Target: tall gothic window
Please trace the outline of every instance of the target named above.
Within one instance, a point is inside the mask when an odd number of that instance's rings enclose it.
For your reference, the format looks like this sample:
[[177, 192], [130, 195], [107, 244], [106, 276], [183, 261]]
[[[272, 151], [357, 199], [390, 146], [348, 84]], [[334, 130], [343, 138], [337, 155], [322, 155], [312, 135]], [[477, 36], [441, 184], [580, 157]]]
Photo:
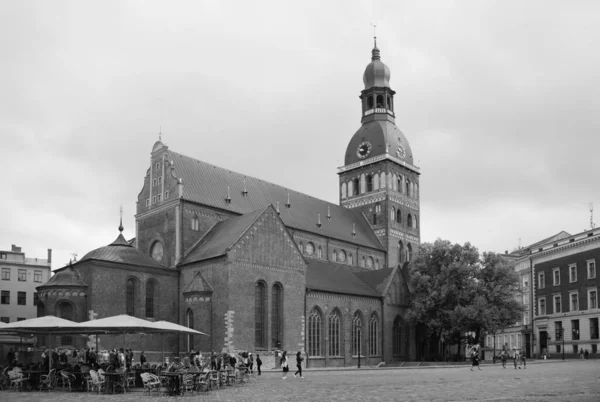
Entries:
[[369, 322], [369, 354], [372, 356], [379, 356], [379, 349], [378, 344], [379, 346], [378, 335], [378, 322], [377, 315], [373, 314]]
[[390, 219], [393, 223], [395, 221], [396, 217], [396, 211], [394, 207], [392, 207], [390, 213]]
[[266, 330], [267, 326], [265, 310], [266, 310], [266, 286], [264, 282], [257, 282], [255, 286], [255, 347], [262, 348], [267, 348], [266, 335]]
[[334, 310], [329, 317], [328, 329], [329, 341], [329, 356], [341, 356], [340, 345], [340, 339], [341, 329], [340, 318], [340, 314], [338, 310]]
[[317, 250], [317, 256], [318, 258], [322, 258], [322, 248], [320, 245]]
[[126, 285], [126, 314], [131, 316], [135, 316], [135, 303], [137, 295], [137, 280], [134, 278], [128, 278]]
[[407, 217], [407, 225], [409, 228], [413, 228], [413, 218], [412, 214], [409, 213]]
[[413, 253], [412, 246], [409, 242], [407, 245], [407, 250], [406, 254], [407, 262], [410, 262], [413, 256]]
[[362, 320], [360, 315], [357, 311], [353, 317], [352, 328], [352, 354], [356, 356], [360, 353], [363, 353], [361, 346], [362, 336], [361, 332], [362, 330]]
[[396, 222], [400, 224], [402, 223], [402, 214], [400, 209], [399, 208], [396, 212]]
[[369, 192], [373, 191], [373, 177], [371, 174], [367, 174], [366, 177], [366, 191]]
[[355, 196], [359, 194], [359, 180], [360, 179], [356, 178], [353, 181], [353, 186], [352, 191], [353, 189], [353, 195]]
[[[194, 329], [194, 317], [192, 309], [188, 309], [186, 315], [186, 323], [188, 328]], [[194, 347], [194, 338], [192, 334], [189, 334], [187, 338], [188, 350], [189, 351], [190, 351], [195, 348]]]
[[317, 308], [313, 308], [310, 313], [308, 319], [308, 350], [309, 356], [322, 356], [321, 347], [321, 338], [322, 316], [320, 312]]
[[[68, 320], [73, 321], [74, 317], [74, 312], [73, 305], [66, 301], [60, 301], [57, 307], [58, 315], [59, 319], [60, 318]], [[65, 336], [61, 336], [60, 343], [61, 341], [61, 346], [68, 345], [73, 345], [73, 339], [71, 335], [67, 335]]]
[[402, 336], [401, 335], [402, 328], [401, 327], [401, 321], [400, 316], [397, 316], [394, 321], [392, 329], [393, 329], [393, 336], [392, 340], [393, 348], [393, 356], [396, 357], [401, 356], [402, 352], [401, 347]]
[[271, 347], [273, 348], [282, 349], [283, 321], [283, 289], [281, 285], [277, 283], [273, 286], [272, 291], [271, 326]]
[[376, 99], [376, 107], [379, 108], [385, 108], [384, 99], [382, 95], [378, 95]]
[[157, 284], [154, 279], [150, 279], [146, 285], [146, 317], [151, 318], [155, 318], [155, 305], [157, 289]]
[[354, 255], [350, 254], [348, 256], [348, 263], [349, 265], [353, 265], [353, 256]]
[[380, 176], [380, 188], [382, 188], [382, 189], [386, 187], [386, 176], [385, 172], [382, 172]]
[[400, 241], [398, 243], [398, 263], [402, 264], [404, 261], [404, 248], [403, 243], [404, 242]]

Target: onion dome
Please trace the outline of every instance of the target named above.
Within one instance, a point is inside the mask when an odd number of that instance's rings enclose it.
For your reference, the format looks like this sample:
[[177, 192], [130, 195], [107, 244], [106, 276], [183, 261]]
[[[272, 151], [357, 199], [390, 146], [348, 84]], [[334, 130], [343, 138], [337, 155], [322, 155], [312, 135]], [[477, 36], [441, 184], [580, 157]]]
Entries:
[[363, 81], [366, 89], [374, 87], [385, 87], [390, 88], [389, 82], [390, 78], [390, 70], [380, 59], [380, 51], [377, 47], [375, 39], [375, 45], [372, 51], [372, 61], [367, 66], [363, 75]]

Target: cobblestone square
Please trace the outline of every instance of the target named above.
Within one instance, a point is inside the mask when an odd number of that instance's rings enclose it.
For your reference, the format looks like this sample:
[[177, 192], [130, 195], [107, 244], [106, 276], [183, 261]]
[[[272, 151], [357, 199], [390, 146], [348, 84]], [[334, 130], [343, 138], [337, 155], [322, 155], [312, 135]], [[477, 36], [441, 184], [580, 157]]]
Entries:
[[305, 379], [294, 378], [292, 373], [284, 381], [279, 372], [269, 371], [247, 384], [232, 386], [206, 394], [197, 394], [183, 397], [147, 396], [140, 392], [131, 392], [125, 395], [102, 395], [83, 393], [71, 393], [59, 391], [47, 392], [27, 392], [17, 393], [0, 391], [0, 400], [21, 402], [44, 401], [70, 402], [81, 401], [241, 401], [248, 402], [261, 401], [451, 401], [600, 401], [600, 361], [589, 360], [585, 361], [551, 362], [529, 364], [526, 370], [515, 370], [512, 366], [502, 369], [501, 365], [483, 365], [481, 371], [470, 372], [469, 367], [447, 368], [376, 369], [335, 371], [305, 371]]

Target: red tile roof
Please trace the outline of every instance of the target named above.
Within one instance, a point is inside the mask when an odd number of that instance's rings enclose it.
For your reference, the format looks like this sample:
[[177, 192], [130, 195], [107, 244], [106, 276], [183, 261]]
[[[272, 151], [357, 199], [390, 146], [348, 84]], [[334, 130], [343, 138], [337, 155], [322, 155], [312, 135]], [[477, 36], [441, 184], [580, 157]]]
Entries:
[[[379, 250], [385, 249], [362, 214], [290, 189], [206, 163], [172, 151], [167, 151], [173, 163], [174, 175], [183, 181], [183, 198], [201, 204], [241, 214], [263, 209], [270, 204], [279, 207], [281, 219], [289, 227]], [[318, 214], [320, 214], [321, 227], [317, 226]], [[229, 194], [231, 202], [225, 202]], [[353, 226], [356, 232], [353, 236]], [[290, 207], [285, 206], [289, 201]], [[327, 219], [328, 213], [331, 219]]]
[[[381, 293], [364, 281], [354, 272], [355, 268], [346, 265], [338, 264], [326, 261], [314, 260], [309, 260], [306, 275], [306, 289], [315, 290], [328, 292], [371, 297], [382, 297]], [[371, 274], [375, 277], [379, 277], [378, 271], [370, 271], [359, 274], [362, 276]]]

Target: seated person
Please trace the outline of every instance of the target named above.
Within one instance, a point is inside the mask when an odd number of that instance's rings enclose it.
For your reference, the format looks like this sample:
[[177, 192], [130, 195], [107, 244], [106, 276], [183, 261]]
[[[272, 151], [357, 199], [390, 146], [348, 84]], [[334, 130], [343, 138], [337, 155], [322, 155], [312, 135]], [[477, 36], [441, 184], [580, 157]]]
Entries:
[[179, 371], [182, 367], [179, 361], [179, 357], [175, 357], [167, 369], [167, 372], [175, 372]]

